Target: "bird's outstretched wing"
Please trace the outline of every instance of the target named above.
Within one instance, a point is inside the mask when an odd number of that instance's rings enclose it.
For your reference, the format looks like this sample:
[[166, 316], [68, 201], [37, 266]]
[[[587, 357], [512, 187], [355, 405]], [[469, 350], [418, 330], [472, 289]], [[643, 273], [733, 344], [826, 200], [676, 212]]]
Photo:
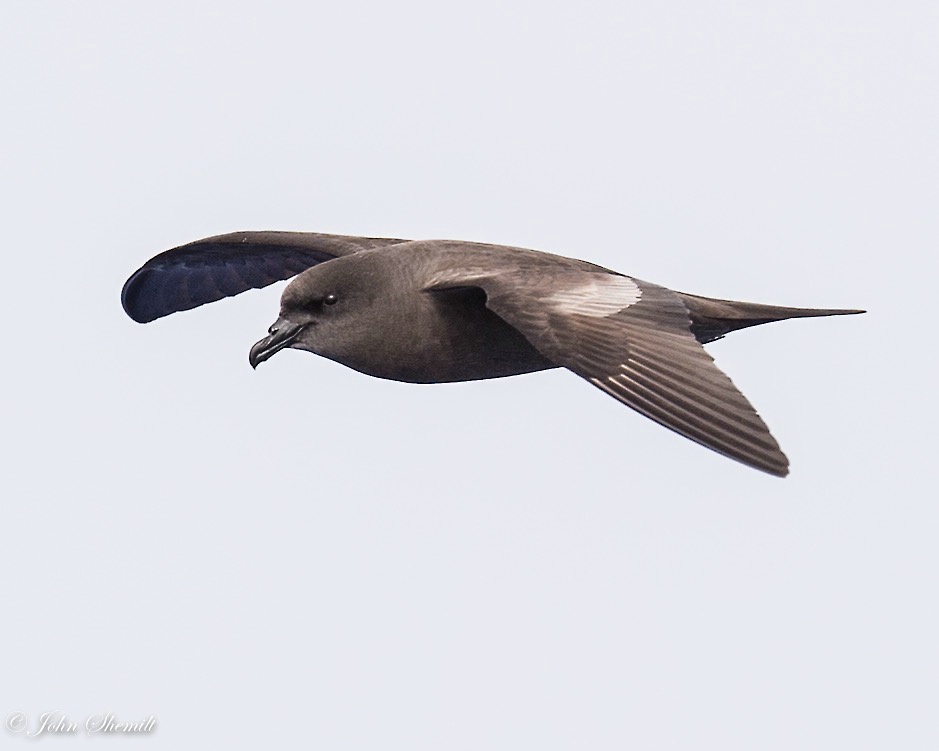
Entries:
[[207, 238], [163, 252], [149, 260], [128, 279], [123, 288], [121, 298], [124, 309], [133, 320], [143, 323], [177, 312], [190, 309], [255, 288], [261, 288], [293, 276], [316, 264], [363, 250], [397, 244], [404, 240], [292, 232], [239, 232]]
[[750, 403], [717, 366], [691, 332], [691, 316], [678, 295], [668, 289], [620, 275], [571, 269], [539, 273], [531, 271], [461, 276], [457, 273], [443, 274], [430, 285], [433, 290], [455, 286], [477, 286], [486, 293], [488, 307], [524, 335], [533, 346], [552, 361], [575, 372], [621, 402], [661, 424], [709, 448], [752, 467], [782, 477], [788, 473], [788, 460]]

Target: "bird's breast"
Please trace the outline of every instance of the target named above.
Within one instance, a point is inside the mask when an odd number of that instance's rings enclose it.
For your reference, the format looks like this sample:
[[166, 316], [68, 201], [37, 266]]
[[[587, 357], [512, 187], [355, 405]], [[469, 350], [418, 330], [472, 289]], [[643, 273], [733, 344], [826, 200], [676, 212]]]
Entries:
[[440, 292], [418, 292], [418, 303], [386, 307], [381, 323], [370, 328], [369, 333], [353, 347], [335, 355], [320, 352], [358, 371], [380, 378], [415, 383], [438, 383], [497, 378], [557, 367], [530, 344], [525, 337], [486, 307], [483, 291], [473, 288]]

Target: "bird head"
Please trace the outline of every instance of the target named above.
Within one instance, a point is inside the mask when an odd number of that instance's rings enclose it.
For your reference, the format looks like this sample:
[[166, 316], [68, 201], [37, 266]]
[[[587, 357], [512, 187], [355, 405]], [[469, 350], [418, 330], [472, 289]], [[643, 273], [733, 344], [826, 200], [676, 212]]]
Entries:
[[301, 349], [342, 361], [342, 350], [356, 346], [357, 341], [372, 327], [369, 318], [379, 288], [367, 265], [352, 257], [338, 259], [307, 269], [292, 280], [283, 292], [279, 317], [268, 330], [268, 336], [257, 342], [250, 350], [249, 361], [254, 368], [284, 348]]

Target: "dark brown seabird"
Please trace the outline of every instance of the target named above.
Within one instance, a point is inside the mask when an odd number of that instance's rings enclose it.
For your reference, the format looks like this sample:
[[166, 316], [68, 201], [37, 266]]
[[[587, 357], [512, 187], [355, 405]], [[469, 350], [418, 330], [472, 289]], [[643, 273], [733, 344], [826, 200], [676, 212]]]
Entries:
[[788, 473], [788, 461], [759, 415], [701, 346], [737, 329], [790, 318], [853, 314], [861, 310], [791, 308], [713, 299], [677, 292], [579, 260], [526, 249], [457, 241], [416, 241], [288, 232], [239, 232], [200, 240], [156, 255], [130, 277], [122, 290], [122, 304], [129, 317], [142, 323], [296, 276], [282, 294], [280, 315], [267, 336], [252, 347], [248, 359], [253, 368], [286, 346], [310, 351], [375, 377], [417, 383], [437, 383], [502, 377], [564, 366], [631, 408], [690, 439], [749, 466], [782, 477]]

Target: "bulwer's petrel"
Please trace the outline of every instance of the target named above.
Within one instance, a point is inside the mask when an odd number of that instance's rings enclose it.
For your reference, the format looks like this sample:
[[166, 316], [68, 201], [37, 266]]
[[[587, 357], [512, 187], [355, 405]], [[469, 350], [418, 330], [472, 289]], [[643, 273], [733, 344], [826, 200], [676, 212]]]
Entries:
[[564, 366], [645, 416], [707, 447], [750, 466], [778, 476], [788, 474], [788, 460], [753, 407], [701, 346], [737, 329], [789, 318], [852, 314], [860, 310], [790, 308], [713, 299], [678, 292], [614, 272], [591, 263], [527, 249], [454, 241], [418, 241], [287, 232], [239, 232], [200, 240], [156, 255], [130, 277], [122, 290], [122, 307], [135, 322], [149, 321], [295, 276], [282, 295], [280, 315], [267, 336], [252, 347], [248, 358], [253, 368], [285, 347], [308, 350], [375, 377], [418, 383], [432, 383], [486, 379]]

